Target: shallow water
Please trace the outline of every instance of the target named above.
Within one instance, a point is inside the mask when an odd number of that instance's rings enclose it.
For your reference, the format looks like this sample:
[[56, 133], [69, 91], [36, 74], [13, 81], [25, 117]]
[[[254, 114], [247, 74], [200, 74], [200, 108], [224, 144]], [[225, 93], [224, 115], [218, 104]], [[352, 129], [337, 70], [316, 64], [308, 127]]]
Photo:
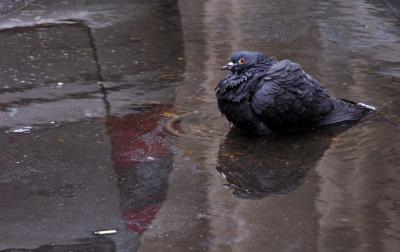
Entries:
[[[398, 251], [400, 244], [399, 214], [400, 120], [399, 114], [400, 46], [399, 6], [396, 1], [339, 0], [317, 1], [263, 1], [259, 0], [161, 1], [60, 1], [36, 0], [23, 7], [7, 7], [7, 15], [0, 17], [0, 141], [0, 251]], [[217, 108], [213, 89], [225, 73], [219, 70], [233, 52], [242, 49], [260, 51], [280, 59], [288, 58], [299, 63], [322, 82], [332, 95], [377, 106], [378, 113], [368, 116], [356, 125], [299, 134], [276, 135], [260, 138], [247, 136], [233, 130]], [[96, 235], [92, 232], [114, 230], [116, 234]]]

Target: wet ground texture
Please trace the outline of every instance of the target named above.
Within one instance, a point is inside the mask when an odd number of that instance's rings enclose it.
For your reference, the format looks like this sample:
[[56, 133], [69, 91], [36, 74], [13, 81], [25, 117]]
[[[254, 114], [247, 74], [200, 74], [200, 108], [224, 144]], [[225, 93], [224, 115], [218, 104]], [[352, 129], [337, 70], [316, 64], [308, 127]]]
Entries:
[[[147, 1], [9, 0], [0, 4], [0, 251], [230, 251], [399, 251], [400, 243], [400, 35], [400, 6], [396, 0], [348, 0], [306, 1], [218, 0], [201, 1], [153, 0]], [[236, 50], [257, 50], [280, 59], [288, 58], [299, 63], [322, 82], [332, 95], [377, 106], [378, 112], [365, 118], [356, 125], [296, 134], [250, 137], [233, 130], [217, 109], [213, 88], [225, 73], [218, 70]]]

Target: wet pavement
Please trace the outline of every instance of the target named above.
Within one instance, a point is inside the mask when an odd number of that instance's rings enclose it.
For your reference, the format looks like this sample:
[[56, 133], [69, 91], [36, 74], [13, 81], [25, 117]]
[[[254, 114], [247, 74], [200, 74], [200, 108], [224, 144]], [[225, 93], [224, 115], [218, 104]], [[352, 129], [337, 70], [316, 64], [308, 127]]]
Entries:
[[[291, 1], [234, 0], [187, 1], [165, 0], [138, 1], [16, 0], [4, 1], [0, 8], [0, 151], [0, 251], [274, 251], [398, 251], [400, 246], [400, 119], [399, 115], [400, 77], [400, 7], [395, 0], [369, 1], [365, 0]], [[356, 125], [299, 134], [269, 136], [260, 138], [245, 136], [233, 130], [217, 110], [214, 88], [224, 73], [219, 70], [233, 52], [240, 49], [257, 50], [280, 59], [288, 58], [299, 63], [321, 81], [333, 95], [377, 106], [378, 114], [369, 116]], [[95, 235], [95, 231], [109, 231], [113, 234]]]

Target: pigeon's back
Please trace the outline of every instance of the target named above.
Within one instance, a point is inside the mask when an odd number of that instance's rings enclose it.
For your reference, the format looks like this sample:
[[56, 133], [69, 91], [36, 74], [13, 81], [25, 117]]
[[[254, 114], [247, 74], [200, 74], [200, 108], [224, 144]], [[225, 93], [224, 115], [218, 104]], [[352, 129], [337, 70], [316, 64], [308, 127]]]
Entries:
[[261, 120], [272, 130], [286, 130], [304, 128], [316, 125], [333, 109], [333, 102], [318, 81], [311, 76], [307, 74], [301, 69], [300, 65], [287, 60], [283, 60], [271, 66], [266, 75], [260, 84], [252, 99], [252, 107]]

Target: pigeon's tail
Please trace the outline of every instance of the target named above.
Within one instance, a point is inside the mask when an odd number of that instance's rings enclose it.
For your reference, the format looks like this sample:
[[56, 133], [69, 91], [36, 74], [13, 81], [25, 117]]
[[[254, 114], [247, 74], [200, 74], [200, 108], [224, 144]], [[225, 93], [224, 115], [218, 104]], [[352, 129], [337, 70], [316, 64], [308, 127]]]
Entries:
[[368, 113], [376, 110], [375, 107], [361, 103], [356, 103], [348, 100], [342, 99], [334, 99], [334, 108], [323, 120], [319, 125], [322, 126], [330, 125], [345, 122], [355, 122], [359, 120], [363, 117]]
[[362, 103], [358, 103], [356, 104], [364, 108], [365, 108], [370, 111], [376, 111], [376, 108], [372, 106]]

